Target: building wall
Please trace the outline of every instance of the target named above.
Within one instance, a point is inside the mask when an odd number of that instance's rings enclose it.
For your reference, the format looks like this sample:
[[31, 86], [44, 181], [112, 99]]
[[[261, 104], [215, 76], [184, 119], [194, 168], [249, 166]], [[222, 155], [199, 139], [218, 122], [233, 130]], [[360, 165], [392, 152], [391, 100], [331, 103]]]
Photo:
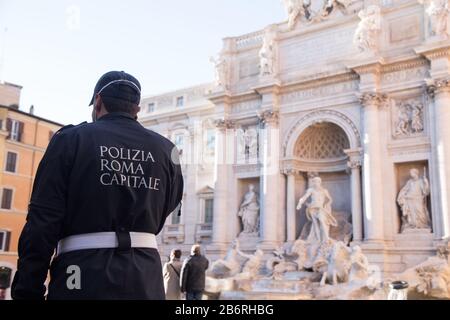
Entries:
[[[7, 252], [0, 251], [0, 265], [11, 267], [15, 273], [17, 259], [18, 241], [22, 230], [25, 224], [28, 207], [35, 175], [39, 164], [44, 154], [46, 148], [50, 140], [51, 135], [60, 129], [61, 125], [25, 113], [19, 112], [12, 108], [0, 107], [0, 119], [3, 125], [0, 134], [0, 200], [4, 188], [13, 189], [12, 205], [10, 210], [0, 209], [0, 229], [10, 231], [10, 236], [9, 247]], [[6, 126], [6, 119], [18, 120], [17, 121], [23, 122], [23, 133], [21, 141], [14, 141], [8, 138], [8, 133]], [[17, 154], [16, 167], [16, 172], [12, 173], [6, 171], [6, 160], [8, 152], [13, 152]]]
[[7, 106], [19, 106], [20, 102], [20, 95], [22, 87], [20, 86], [8, 83], [0, 83], [0, 105]]
[[[214, 174], [214, 150], [206, 147], [209, 132], [215, 134], [215, 128], [210, 118], [214, 111], [211, 104], [204, 96], [206, 92], [212, 85], [206, 84], [159, 95], [142, 98], [139, 120], [144, 126], [164, 136], [174, 142], [182, 152], [181, 159], [185, 186], [184, 191], [183, 202], [179, 223], [174, 224], [173, 217], [177, 212], [168, 217], [165, 228], [158, 237], [162, 259], [165, 260], [173, 248], [181, 248], [187, 255], [191, 245], [197, 242], [208, 244], [211, 240], [211, 226], [202, 224], [204, 216], [204, 200], [213, 198]], [[176, 99], [183, 96], [184, 102], [182, 106], [176, 106]], [[154, 104], [154, 112], [148, 112], [148, 104]], [[184, 141], [181, 145], [177, 139], [181, 136]]]

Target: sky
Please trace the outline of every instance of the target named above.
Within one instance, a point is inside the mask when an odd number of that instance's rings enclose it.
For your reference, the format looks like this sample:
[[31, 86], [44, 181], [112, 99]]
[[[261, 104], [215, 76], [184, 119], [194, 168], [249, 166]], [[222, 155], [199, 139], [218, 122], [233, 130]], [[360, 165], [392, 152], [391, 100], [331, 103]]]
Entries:
[[132, 74], [141, 81], [143, 96], [153, 95], [214, 80], [214, 70], [208, 58], [221, 50], [223, 38], [249, 33], [261, 29], [270, 24], [285, 20], [285, 12], [280, 0], [96, 0], [92, 1], [82, 0], [0, 0], [0, 80], [23, 86], [20, 109], [27, 112], [32, 104], [35, 108], [35, 114], [65, 124], [75, 124], [90, 120], [91, 110], [88, 106], [95, 84], [103, 73], [113, 70], [122, 70]]

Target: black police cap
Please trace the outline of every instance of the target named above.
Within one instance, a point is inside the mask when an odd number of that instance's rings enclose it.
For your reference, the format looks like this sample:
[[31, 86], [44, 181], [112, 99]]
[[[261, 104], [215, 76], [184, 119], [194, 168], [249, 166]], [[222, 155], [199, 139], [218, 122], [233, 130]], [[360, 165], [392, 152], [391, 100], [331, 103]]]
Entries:
[[131, 103], [138, 104], [140, 103], [141, 93], [141, 86], [139, 82], [136, 78], [129, 74], [122, 71], [112, 71], [105, 74], [100, 78], [95, 87], [94, 93], [90, 102], [89, 106], [93, 105], [96, 95], [99, 94], [103, 97], [107, 97], [114, 98], [126, 101]]

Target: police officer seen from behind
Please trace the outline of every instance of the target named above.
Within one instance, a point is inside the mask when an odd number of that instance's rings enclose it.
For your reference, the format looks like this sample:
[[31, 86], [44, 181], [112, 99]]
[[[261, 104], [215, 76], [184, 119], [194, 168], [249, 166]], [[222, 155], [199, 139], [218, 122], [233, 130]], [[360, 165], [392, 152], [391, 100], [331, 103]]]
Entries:
[[26, 223], [19, 241], [19, 261], [12, 287], [13, 299], [43, 299], [46, 291], [44, 284], [51, 260], [48, 299], [164, 299], [164, 291], [161, 262], [157, 249], [155, 236], [160, 232], [168, 215], [179, 206], [183, 191], [183, 179], [177, 156], [178, 152], [171, 142], [158, 134], [145, 128], [136, 121], [140, 103], [141, 87], [138, 81], [128, 73], [115, 71], [104, 74], [97, 83], [91, 103], [93, 107], [93, 122], [62, 128], [52, 139], [38, 169], [35, 180]]

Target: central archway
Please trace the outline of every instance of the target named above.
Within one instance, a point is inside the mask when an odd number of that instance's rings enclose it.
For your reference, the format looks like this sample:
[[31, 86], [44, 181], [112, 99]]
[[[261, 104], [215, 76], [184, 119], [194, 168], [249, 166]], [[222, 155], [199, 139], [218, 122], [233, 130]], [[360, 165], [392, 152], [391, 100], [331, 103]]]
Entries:
[[287, 211], [288, 220], [295, 224], [295, 230], [290, 230], [289, 234], [296, 234], [295, 238], [304, 237], [308, 229], [306, 215], [303, 208], [299, 215], [293, 207], [298, 199], [303, 196], [309, 186], [309, 177], [319, 175], [322, 179], [324, 187], [328, 190], [333, 199], [332, 209], [335, 216], [340, 221], [338, 230], [334, 230], [334, 238], [340, 237], [339, 240], [349, 241], [352, 231], [353, 214], [361, 215], [353, 204], [361, 202], [360, 196], [354, 197], [352, 186], [353, 172], [351, 176], [348, 166], [349, 155], [360, 149], [360, 136], [356, 126], [346, 115], [334, 110], [317, 110], [306, 115], [296, 121], [287, 133], [285, 140], [283, 166], [290, 178], [291, 183], [287, 183], [287, 192], [288, 196]]
[[323, 123], [331, 123], [337, 125], [345, 134], [348, 140], [350, 149], [358, 149], [361, 145], [360, 133], [355, 124], [348, 116], [338, 111], [332, 110], [317, 110], [307, 114], [295, 121], [286, 134], [283, 145], [283, 155], [285, 159], [293, 158], [295, 153], [295, 147], [300, 136], [305, 130], [313, 125]]
[[336, 124], [329, 122], [320, 123], [314, 124], [305, 129], [297, 140], [294, 150], [294, 156], [297, 158], [307, 160], [307, 161], [316, 160], [322, 161], [327, 159], [334, 160], [338, 160], [346, 157], [345, 150], [350, 149], [350, 143], [346, 133], [342, 130], [343, 129]]

